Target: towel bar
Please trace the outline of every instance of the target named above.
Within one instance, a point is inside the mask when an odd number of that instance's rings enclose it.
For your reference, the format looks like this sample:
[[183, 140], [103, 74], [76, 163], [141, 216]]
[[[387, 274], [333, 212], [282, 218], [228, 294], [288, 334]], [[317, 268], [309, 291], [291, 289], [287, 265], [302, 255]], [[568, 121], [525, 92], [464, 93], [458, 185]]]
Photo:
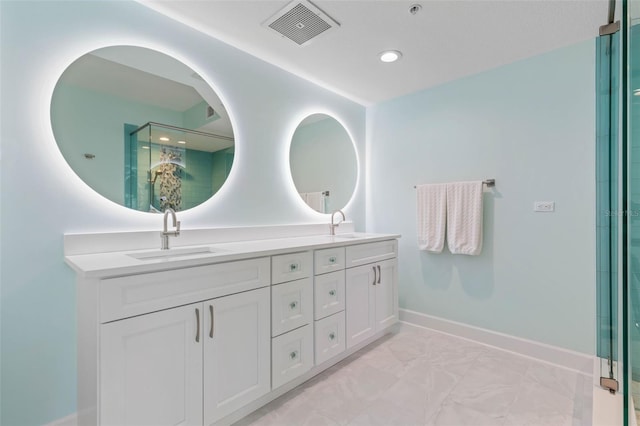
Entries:
[[[495, 179], [485, 179], [487, 180], [483, 180], [483, 184], [484, 184], [488, 187], [494, 187], [495, 185]], [[414, 184], [414, 188], [417, 188], [416, 184], [415, 186]]]

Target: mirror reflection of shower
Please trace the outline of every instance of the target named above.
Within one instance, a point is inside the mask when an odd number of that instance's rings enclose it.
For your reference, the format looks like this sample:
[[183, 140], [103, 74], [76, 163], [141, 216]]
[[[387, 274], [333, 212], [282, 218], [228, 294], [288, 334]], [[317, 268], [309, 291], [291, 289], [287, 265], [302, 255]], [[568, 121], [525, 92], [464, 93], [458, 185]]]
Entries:
[[229, 137], [157, 123], [150, 122], [129, 132], [128, 153], [125, 157], [126, 183], [126, 199], [131, 207], [139, 210], [151, 212], [161, 212], [169, 208], [179, 211], [188, 209], [205, 201], [218, 191], [229, 175], [234, 157], [234, 139]]
[[162, 174], [162, 170], [158, 170], [152, 171], [150, 169], [149, 174], [149, 181], [150, 185], [149, 192], [149, 211], [152, 212], [156, 212], [154, 211], [161, 212], [153, 207], [153, 202], [155, 194], [155, 183], [158, 177], [158, 176]]

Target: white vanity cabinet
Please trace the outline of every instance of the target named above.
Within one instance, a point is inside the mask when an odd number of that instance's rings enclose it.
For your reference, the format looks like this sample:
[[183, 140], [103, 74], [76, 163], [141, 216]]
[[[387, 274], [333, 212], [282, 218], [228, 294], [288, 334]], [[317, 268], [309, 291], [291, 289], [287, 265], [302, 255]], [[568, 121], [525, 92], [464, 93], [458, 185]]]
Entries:
[[[107, 426], [170, 425], [195, 426], [229, 425], [338, 362], [383, 335], [387, 327], [397, 321], [397, 236], [362, 234], [343, 238], [320, 235], [310, 237], [221, 244], [208, 251], [168, 251], [148, 257], [134, 257], [131, 252], [105, 252], [66, 256], [66, 260], [78, 273], [77, 294], [78, 340], [78, 424]], [[211, 257], [202, 257], [199, 253], [212, 253]]]
[[371, 337], [378, 332], [397, 322], [398, 316], [397, 270], [397, 240], [386, 241], [348, 246], [346, 250], [347, 267], [346, 272], [346, 343], [349, 348]]
[[100, 353], [101, 370], [101, 425], [203, 425], [209, 425], [270, 391], [269, 364], [270, 337], [268, 324], [269, 312], [269, 288], [263, 288], [109, 323], [101, 325]]
[[270, 270], [270, 257], [99, 279], [80, 280], [78, 287], [79, 425], [209, 425], [268, 393], [271, 389]]

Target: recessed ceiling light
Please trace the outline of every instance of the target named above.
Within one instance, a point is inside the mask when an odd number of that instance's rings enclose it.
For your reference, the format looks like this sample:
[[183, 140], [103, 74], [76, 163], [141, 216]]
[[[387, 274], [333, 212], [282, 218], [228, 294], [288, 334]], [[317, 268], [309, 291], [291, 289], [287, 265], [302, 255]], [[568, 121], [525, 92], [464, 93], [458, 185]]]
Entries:
[[400, 51], [394, 50], [387, 50], [387, 51], [380, 52], [379, 57], [382, 62], [389, 63], [394, 62], [398, 60], [402, 57], [402, 53]]
[[168, 142], [170, 139], [167, 137], [160, 137], [159, 140], [161, 141]]
[[636, 96], [640, 96], [640, 87], [639, 89], [635, 89], [633, 93], [635, 97]]
[[176, 142], [179, 144], [186, 144], [186, 141], [180, 140]]

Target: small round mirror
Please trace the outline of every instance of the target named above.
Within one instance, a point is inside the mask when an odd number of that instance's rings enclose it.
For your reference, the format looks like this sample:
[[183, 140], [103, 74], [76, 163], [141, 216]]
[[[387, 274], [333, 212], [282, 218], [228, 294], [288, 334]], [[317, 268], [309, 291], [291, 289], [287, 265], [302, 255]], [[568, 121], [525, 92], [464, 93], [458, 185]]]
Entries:
[[293, 134], [290, 150], [290, 168], [294, 184], [298, 193], [308, 206], [321, 213], [330, 213], [335, 210], [343, 208], [351, 198], [357, 182], [358, 169], [357, 158], [353, 142], [345, 128], [334, 118], [325, 114], [313, 114], [304, 119], [298, 126]]
[[51, 116], [53, 133], [65, 160], [81, 179], [101, 195], [121, 205], [140, 211], [157, 212], [172, 208], [177, 211], [192, 208], [209, 199], [222, 187], [230, 172], [234, 157], [234, 139], [231, 121], [219, 97], [195, 71], [176, 59], [154, 50], [131, 46], [113, 46], [92, 51], [73, 62], [61, 76], [54, 90], [51, 105]]

